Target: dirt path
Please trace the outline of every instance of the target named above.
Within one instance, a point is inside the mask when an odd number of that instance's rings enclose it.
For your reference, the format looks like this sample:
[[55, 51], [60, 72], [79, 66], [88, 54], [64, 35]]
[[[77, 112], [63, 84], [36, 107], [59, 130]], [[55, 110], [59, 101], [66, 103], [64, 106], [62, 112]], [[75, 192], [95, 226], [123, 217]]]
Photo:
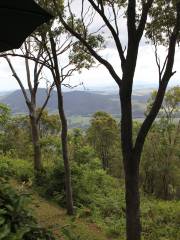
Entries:
[[21, 186], [16, 181], [12, 180], [12, 185], [21, 191], [31, 192], [32, 196], [32, 202], [31, 207], [33, 211], [35, 217], [40, 225], [41, 226], [52, 231], [57, 240], [65, 240], [68, 238], [63, 237], [62, 230], [64, 229], [69, 230], [73, 240], [110, 240], [101, 229], [96, 226], [95, 224], [87, 222], [86, 219], [82, 219], [74, 217], [70, 217], [66, 215], [66, 211], [58, 206], [57, 204], [48, 201], [41, 197], [35, 192], [33, 190], [25, 188], [24, 186], [22, 191]]
[[69, 229], [74, 239], [81, 240], [106, 240], [108, 239], [102, 231], [101, 229], [100, 229], [94, 224], [89, 223], [84, 220], [78, 218], [74, 218], [67, 216], [65, 210], [60, 208], [55, 204], [47, 201], [35, 194], [34, 196], [33, 194], [33, 207], [35, 215], [40, 225], [48, 229], [51, 229], [57, 239], [64, 240], [62, 236], [62, 229]]

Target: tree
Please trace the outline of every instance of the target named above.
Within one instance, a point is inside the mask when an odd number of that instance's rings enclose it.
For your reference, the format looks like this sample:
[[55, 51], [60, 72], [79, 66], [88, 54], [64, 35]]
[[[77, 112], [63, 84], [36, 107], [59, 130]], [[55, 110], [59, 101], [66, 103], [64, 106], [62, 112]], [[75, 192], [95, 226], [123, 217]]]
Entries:
[[[179, 132], [180, 122], [175, 121], [179, 110], [180, 96], [179, 87], [175, 86], [167, 91], [165, 95], [164, 100], [158, 115], [159, 119], [152, 127], [147, 139], [143, 156], [142, 167], [142, 174], [144, 177], [143, 187], [145, 192], [153, 194], [164, 199], [169, 199], [175, 197], [179, 187], [178, 185], [179, 179], [178, 175], [179, 167], [178, 157], [179, 141]], [[151, 110], [152, 104], [157, 93], [153, 91], [148, 101], [147, 109], [146, 114]]]
[[164, 116], [162, 117], [166, 118], [169, 123], [172, 123], [174, 119], [178, 113], [180, 109], [179, 103], [180, 105], [180, 87], [178, 86], [172, 87], [174, 88], [169, 89], [165, 95], [163, 103], [161, 109], [162, 107], [162, 113]]
[[[172, 123], [174, 120], [174, 118], [178, 117], [178, 115], [180, 108], [179, 104], [180, 102], [180, 88], [179, 86], [175, 86], [175, 87], [170, 88], [166, 93], [159, 113], [158, 116], [164, 118], [168, 123]], [[147, 108], [145, 114], [147, 115], [151, 109], [154, 101], [157, 94], [157, 91], [153, 91], [151, 94], [150, 98], [148, 99], [148, 103]]]
[[7, 123], [10, 117], [11, 109], [10, 111], [9, 107], [4, 104], [0, 103], [0, 130], [3, 131], [5, 126]]
[[[179, 103], [180, 105], [180, 87], [178, 86], [176, 86], [171, 88], [165, 93], [164, 100], [160, 109], [158, 116], [160, 118], [160, 122], [162, 126], [163, 129], [164, 127], [164, 133], [165, 135], [166, 133], [169, 144], [173, 144], [174, 145], [177, 141], [178, 136], [179, 132], [180, 125], [180, 121], [177, 122], [177, 125], [174, 121], [178, 116], [180, 108]], [[153, 91], [148, 101], [147, 109], [146, 111], [146, 115], [150, 110], [151, 112], [152, 105], [157, 94], [157, 92], [155, 91]], [[176, 134], [175, 135], [174, 133], [172, 137], [172, 130], [174, 130]]]
[[[66, 195], [67, 203], [67, 213], [71, 215], [73, 214], [73, 203], [71, 181], [71, 172], [69, 159], [68, 154], [67, 134], [68, 130], [67, 121], [64, 109], [63, 96], [62, 86], [73, 88], [70, 84], [64, 82], [76, 71], [79, 71], [83, 68], [90, 68], [94, 62], [93, 58], [79, 47], [79, 43], [74, 43], [72, 39], [64, 28], [60, 23], [57, 15], [63, 6], [63, 0], [48, 1], [48, 5], [46, 0], [36, 0], [38, 3], [52, 13], [56, 17], [49, 24], [39, 28], [33, 36], [37, 44], [37, 49], [43, 49], [44, 51], [40, 58], [31, 55], [22, 56], [22, 54], [16, 54], [16, 56], [23, 57], [35, 61], [35, 62], [47, 67], [51, 71], [53, 79], [55, 85], [57, 90], [58, 106], [59, 115], [61, 122], [61, 140], [63, 156], [65, 172]], [[64, 56], [64, 52], [68, 54], [68, 60], [67, 64], [61, 65], [59, 63], [59, 59]], [[101, 41], [100, 35], [98, 41], [96, 38], [90, 39], [92, 43], [95, 48], [99, 48], [99, 40]], [[76, 24], [76, 29], [81, 29], [82, 25], [77, 21]], [[7, 54], [11, 56], [15, 54]], [[2, 53], [1, 56], [5, 56]], [[63, 60], [66, 59], [66, 55]], [[59, 26], [56, 25], [59, 23]]]
[[[25, 88], [23, 84], [23, 80], [21, 78], [17, 73], [12, 63], [12, 62], [8, 56], [8, 54], [3, 55], [7, 62], [14, 77], [18, 83], [20, 87], [24, 97], [27, 107], [29, 111], [29, 116], [31, 128], [31, 132], [32, 140], [34, 151], [34, 168], [36, 172], [37, 173], [41, 171], [43, 167], [42, 162], [41, 150], [40, 143], [40, 138], [38, 125], [42, 114], [47, 104], [50, 97], [51, 92], [53, 88], [53, 84], [48, 87], [47, 90], [47, 96], [46, 96], [42, 105], [39, 112], [36, 110], [38, 110], [37, 101], [37, 94], [40, 81], [42, 77], [42, 72], [44, 65], [44, 64], [39, 63], [39, 59], [40, 60], [43, 53], [43, 50], [41, 46], [39, 49], [35, 49], [36, 44], [37, 43], [33, 42], [31, 37], [30, 37], [25, 41], [24, 46], [24, 48], [22, 48], [22, 56], [24, 57], [26, 74], [27, 78], [26, 79], [28, 87], [28, 92]], [[31, 72], [30, 62], [29, 58], [33, 57], [36, 61], [35, 60], [34, 65], [33, 72]], [[14, 54], [16, 56], [15, 52], [12, 55]], [[34, 54], [35, 56], [32, 55]]]
[[5, 150], [3, 149], [4, 141], [4, 135], [8, 122], [9, 122], [11, 110], [10, 111], [9, 107], [4, 104], [0, 103], [0, 141], [1, 151]]
[[[40, 135], [41, 137], [45, 137], [49, 135], [56, 136], [60, 133], [61, 127], [61, 126], [58, 114], [49, 114], [47, 110], [45, 109], [42, 114], [39, 123], [39, 129]], [[41, 111], [41, 109], [38, 109], [37, 112]]]
[[[179, 39], [180, 23], [180, 4], [179, 0], [166, 3], [161, 0], [154, 0], [138, 1], [134, 0], [122, 1], [82, 0], [79, 6], [78, 20], [84, 28], [78, 31], [74, 28], [75, 24], [75, 16], [69, 0], [67, 5], [66, 14], [69, 12], [69, 18], [65, 18], [63, 9], [59, 14], [60, 21], [67, 30], [81, 42], [85, 52], [89, 52], [100, 64], [104, 65], [118, 86], [121, 105], [121, 138], [125, 176], [126, 202], [126, 228], [127, 240], [137, 240], [141, 239], [140, 206], [139, 181], [139, 169], [141, 156], [145, 140], [148, 133], [161, 107], [167, 86], [171, 78], [175, 73], [173, 70], [175, 51], [176, 45]], [[152, 107], [141, 126], [134, 142], [133, 139], [132, 106], [131, 98], [140, 42], [145, 32], [147, 33], [146, 35], [155, 46], [157, 51], [157, 45], [164, 45], [167, 49], [167, 56], [162, 67], [156, 54], [159, 72], [158, 81], [159, 79], [159, 85], [155, 99]], [[103, 26], [107, 29], [111, 35], [111, 39], [114, 43], [121, 65], [121, 74], [117, 72], [113, 64], [105, 58], [93, 48], [91, 39], [97, 34], [98, 30], [102, 30]], [[124, 48], [121, 41], [120, 29], [121, 23], [119, 20], [121, 13], [127, 20], [127, 44]], [[96, 13], [103, 25], [95, 31], [91, 24]], [[88, 23], [87, 19], [88, 15], [90, 20]]]
[[[38, 0], [38, 3], [51, 12], [55, 17], [55, 21], [51, 21], [51, 23], [39, 29], [37, 33], [36, 39], [39, 41], [39, 45], [42, 46], [45, 52], [49, 57], [46, 62], [46, 66], [50, 69], [55, 86], [56, 86], [58, 103], [58, 110], [61, 123], [61, 136], [62, 152], [64, 164], [65, 176], [66, 202], [67, 208], [67, 212], [70, 216], [74, 213], [73, 204], [73, 199], [71, 179], [71, 171], [68, 150], [68, 143], [67, 139], [68, 135], [68, 128], [66, 116], [64, 108], [64, 102], [63, 95], [62, 86], [71, 87], [71, 85], [66, 83], [65, 81], [70, 78], [75, 71], [79, 71], [83, 68], [88, 68], [92, 65], [93, 61], [91, 56], [86, 54], [75, 46], [71, 36], [67, 32], [64, 28], [60, 23], [57, 15], [63, 5], [61, 0], [55, 0], [56, 5], [53, 4], [53, 0], [48, 2], [44, 0]], [[60, 59], [64, 59], [63, 60], [64, 64], [60, 63]], [[67, 62], [64, 61], [68, 56]]]
[[60, 121], [59, 116], [58, 114], [48, 114], [48, 110], [44, 110], [42, 114], [41, 118], [38, 125], [41, 139], [41, 147], [43, 159], [45, 159], [51, 164], [56, 162], [57, 164], [57, 157], [62, 151], [61, 147], [61, 142], [59, 141], [59, 137], [61, 130], [61, 125]]
[[29, 120], [28, 116], [12, 116], [9, 120], [6, 125], [5, 130], [2, 135], [3, 142], [1, 139], [1, 147], [3, 151], [3, 153], [8, 154], [12, 154], [13, 159], [14, 157], [31, 160], [31, 159], [33, 155], [33, 150], [31, 134], [31, 129]]
[[[141, 172], [142, 180], [142, 185], [144, 192], [166, 200], [173, 199], [179, 196], [179, 187], [180, 189], [179, 180], [179, 172], [180, 168], [179, 159], [179, 136], [180, 138], [179, 132], [176, 131], [176, 124], [172, 125], [160, 120], [155, 123], [151, 129], [146, 140], [142, 157]], [[169, 142], [169, 136], [170, 134], [173, 141]]]
[[96, 112], [93, 116], [91, 121], [91, 125], [87, 131], [88, 139], [91, 145], [93, 146], [102, 162], [102, 166], [104, 170], [109, 170], [110, 166], [110, 161], [113, 157], [115, 150], [117, 146], [116, 143], [119, 137], [118, 132], [119, 131], [118, 126], [116, 122], [108, 113], [102, 112]]

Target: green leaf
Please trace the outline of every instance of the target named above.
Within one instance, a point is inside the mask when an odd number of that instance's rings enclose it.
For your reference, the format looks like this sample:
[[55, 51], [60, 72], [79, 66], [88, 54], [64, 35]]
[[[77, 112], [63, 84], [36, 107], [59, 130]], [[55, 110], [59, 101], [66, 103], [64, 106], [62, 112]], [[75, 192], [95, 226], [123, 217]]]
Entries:
[[0, 240], [5, 238], [6, 237], [7, 237], [10, 232], [10, 225], [7, 224], [3, 226], [0, 228]]

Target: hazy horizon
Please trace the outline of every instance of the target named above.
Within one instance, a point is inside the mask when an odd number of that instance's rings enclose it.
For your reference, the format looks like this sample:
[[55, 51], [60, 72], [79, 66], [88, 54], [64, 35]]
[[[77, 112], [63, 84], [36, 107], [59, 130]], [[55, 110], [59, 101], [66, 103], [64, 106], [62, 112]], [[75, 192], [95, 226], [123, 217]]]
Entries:
[[[94, 86], [96, 85], [92, 86], [89, 87], [84, 84], [85, 85], [82, 85], [75, 87], [71, 89], [72, 88], [63, 87], [63, 91], [103, 91], [107, 92], [112, 91], [118, 91], [118, 87], [114, 84], [113, 85], [99, 86], [100, 85]], [[154, 83], [155, 84], [151, 83], [147, 84], [136, 84], [133, 86], [133, 90], [153, 89], [158, 87], [158, 84]], [[20, 88], [18, 85], [16, 88], [2, 89], [1, 90], [1, 85], [0, 88], [0, 93], [12, 92], [18, 90], [20, 90]], [[171, 87], [179, 85], [176, 81], [176, 83], [171, 82], [173, 83], [169, 83], [168, 87]], [[40, 88], [46, 88], [42, 86], [41, 86]], [[27, 87], [26, 89], [28, 89]], [[54, 90], [56, 90], [55, 88]]]

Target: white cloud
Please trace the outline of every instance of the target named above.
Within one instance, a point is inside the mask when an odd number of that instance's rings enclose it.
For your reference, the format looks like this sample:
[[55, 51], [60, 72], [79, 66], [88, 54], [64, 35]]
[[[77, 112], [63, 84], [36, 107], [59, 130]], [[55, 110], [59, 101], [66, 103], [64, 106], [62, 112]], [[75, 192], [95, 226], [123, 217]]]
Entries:
[[[135, 79], [134, 83], [139, 85], [158, 84], [158, 73], [152, 46], [145, 44], [145, 39], [142, 39], [139, 51], [137, 66], [135, 74]], [[83, 70], [81, 74], [76, 73], [71, 79], [72, 85], [76, 85], [80, 82], [84, 82], [86, 88], [99, 87], [116, 86], [114, 81], [105, 67], [99, 66], [100, 67], [92, 68], [89, 70]], [[108, 38], [109, 34], [108, 29], [103, 29], [106, 38], [107, 48], [101, 52], [102, 56], [111, 62], [118, 74], [121, 75], [121, 64], [115, 47], [113, 43], [112, 39]], [[5, 90], [18, 88], [18, 85], [12, 75], [7, 64], [0, 57], [0, 91]], [[126, 20], [122, 17], [118, 20], [120, 27], [120, 37], [124, 48], [127, 44]], [[178, 71], [171, 80], [171, 83], [175, 84], [179, 84], [180, 74], [179, 68], [180, 58], [180, 51], [177, 50], [174, 69]], [[14, 60], [15, 66], [18, 72], [25, 82], [25, 74], [22, 60]], [[82, 0], [75, 0], [74, 2], [73, 9], [75, 13], [80, 12], [81, 4]], [[98, 28], [102, 22], [98, 16], [95, 17], [95, 22], [92, 26], [91, 30], [93, 31]], [[163, 48], [159, 48], [160, 57], [164, 59], [166, 54]], [[47, 74], [48, 78], [51, 78], [49, 74]], [[42, 84], [41, 86], [46, 86]]]

